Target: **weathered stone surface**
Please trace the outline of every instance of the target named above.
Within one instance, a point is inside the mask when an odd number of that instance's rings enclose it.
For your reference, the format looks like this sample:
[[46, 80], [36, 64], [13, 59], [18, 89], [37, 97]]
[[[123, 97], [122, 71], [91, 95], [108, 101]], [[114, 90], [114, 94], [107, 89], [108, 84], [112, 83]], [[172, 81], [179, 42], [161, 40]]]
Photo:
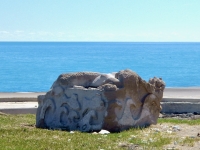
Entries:
[[105, 74], [86, 72], [63, 74], [59, 76], [52, 86], [51, 90], [44, 95], [38, 96], [38, 104], [39, 104], [36, 116], [36, 126], [40, 128], [49, 128], [69, 130], [77, 130], [89, 132], [92, 131], [97, 131], [103, 129], [113, 132], [121, 131], [133, 127], [141, 127], [156, 123], [161, 109], [160, 102], [162, 100], [165, 83], [159, 78], [154, 77], [147, 82], [141, 79], [141, 77], [131, 70], [123, 70], [116, 73], [109, 74]]

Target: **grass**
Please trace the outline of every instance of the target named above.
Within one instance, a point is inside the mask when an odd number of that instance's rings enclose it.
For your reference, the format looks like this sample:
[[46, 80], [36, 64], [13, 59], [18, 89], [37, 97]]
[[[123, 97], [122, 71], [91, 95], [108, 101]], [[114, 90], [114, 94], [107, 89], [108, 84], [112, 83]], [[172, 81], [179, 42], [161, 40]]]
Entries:
[[183, 145], [186, 145], [192, 147], [194, 146], [194, 143], [199, 141], [199, 138], [191, 137], [187, 137], [182, 140], [184, 141], [181, 141], [182, 146]]
[[[66, 132], [67, 131], [51, 130], [41, 129], [35, 128], [35, 115], [8, 115], [0, 114], [0, 149], [5, 150], [22, 150], [26, 149], [29, 150], [34, 149], [32, 150], [38, 149], [49, 150], [53, 149], [54, 150], [65, 149], [70, 150], [91, 149], [98, 150], [103, 149], [101, 150], [114, 149], [134, 149], [134, 147], [140, 147], [144, 149], [162, 149], [164, 145], [170, 144], [173, 140], [168, 133], [157, 132], [148, 128], [144, 128], [132, 129], [118, 133], [113, 133], [106, 135], [95, 134], [89, 133], [83, 133], [76, 131], [74, 133]], [[200, 125], [200, 120], [194, 120], [186, 122], [186, 120], [182, 121], [174, 119], [159, 119], [158, 122], [161, 123], [165, 122], [177, 124], [177, 123], [187, 123], [191, 125]], [[187, 145], [190, 145], [194, 142], [192, 141]], [[183, 140], [189, 141], [188, 138]]]
[[177, 124], [181, 124], [196, 125], [200, 125], [200, 119], [193, 120], [181, 119], [170, 118], [167, 118], [163, 119], [158, 119], [158, 123], [168, 123]]

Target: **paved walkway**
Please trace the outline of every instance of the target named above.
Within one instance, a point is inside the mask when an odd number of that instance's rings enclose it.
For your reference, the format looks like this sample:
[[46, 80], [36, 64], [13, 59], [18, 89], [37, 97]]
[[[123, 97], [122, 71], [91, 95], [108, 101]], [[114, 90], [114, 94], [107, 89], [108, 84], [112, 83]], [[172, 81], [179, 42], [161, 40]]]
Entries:
[[38, 92], [33, 93], [29, 92], [25, 93], [26, 92], [22, 92], [20, 93], [0, 93], [0, 112], [12, 114], [24, 114], [28, 113], [35, 114], [38, 106], [37, 97], [39, 95], [43, 95], [46, 93]]
[[187, 98], [194, 99], [200, 99], [200, 88], [166, 88], [164, 91], [163, 99], [164, 98], [182, 98], [189, 99]]

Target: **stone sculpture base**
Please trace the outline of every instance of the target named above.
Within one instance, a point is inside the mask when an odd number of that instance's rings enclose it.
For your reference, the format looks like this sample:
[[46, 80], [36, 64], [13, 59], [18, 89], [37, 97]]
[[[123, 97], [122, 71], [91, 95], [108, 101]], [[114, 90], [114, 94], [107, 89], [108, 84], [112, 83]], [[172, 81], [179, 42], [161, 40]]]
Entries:
[[70, 131], [73, 130], [78, 130], [86, 132], [98, 131], [102, 129], [108, 130], [111, 132], [116, 132], [128, 129], [134, 127], [144, 127], [152, 124], [156, 124], [159, 114], [161, 110], [160, 103], [162, 99], [165, 85], [161, 78], [157, 78], [155, 77], [147, 82], [143, 80], [134, 72], [130, 70], [123, 70], [116, 73], [108, 74], [104, 74], [89, 72], [84, 72], [65, 74], [60, 75], [52, 86], [51, 90], [44, 95], [38, 96], [38, 107], [36, 117], [36, 127], [40, 128], [61, 129]]

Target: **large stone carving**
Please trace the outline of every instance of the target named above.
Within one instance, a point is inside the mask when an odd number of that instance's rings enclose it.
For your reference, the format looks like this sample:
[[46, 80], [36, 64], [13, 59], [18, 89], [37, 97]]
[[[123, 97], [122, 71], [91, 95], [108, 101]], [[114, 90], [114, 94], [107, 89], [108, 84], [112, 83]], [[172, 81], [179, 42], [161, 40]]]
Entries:
[[123, 70], [116, 73], [108, 74], [95, 73], [91, 72], [86, 72], [63, 74], [59, 76], [52, 86], [51, 90], [46, 93], [46, 95], [40, 95], [38, 98], [38, 107], [36, 117], [36, 127], [43, 128], [48, 128], [68, 130], [78, 130], [88, 132], [104, 129], [108, 130], [112, 132], [116, 132], [128, 129], [132, 127], [142, 127], [157, 123], [157, 119], [161, 110], [160, 101], [162, 100], [165, 83], [159, 78], [154, 77], [147, 82], [141, 79], [141, 77], [131, 70]]

